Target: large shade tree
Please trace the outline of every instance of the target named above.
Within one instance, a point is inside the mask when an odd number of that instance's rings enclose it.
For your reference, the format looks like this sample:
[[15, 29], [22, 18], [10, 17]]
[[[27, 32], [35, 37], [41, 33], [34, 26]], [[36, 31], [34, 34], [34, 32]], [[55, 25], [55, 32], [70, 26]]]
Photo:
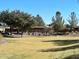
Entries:
[[17, 28], [19, 30], [20, 29], [22, 31], [27, 31], [25, 30], [31, 27], [31, 15], [27, 13], [22, 12], [18, 10], [11, 11], [11, 12], [7, 10], [6, 11], [2, 11], [0, 14], [0, 21], [6, 23], [7, 23], [8, 27], [9, 25], [11, 29], [13, 28]]
[[1, 12], [0, 13], [0, 21], [6, 23], [9, 27], [10, 25], [10, 32], [11, 30], [11, 33], [13, 28], [17, 28], [18, 29], [17, 32], [18, 34], [19, 31], [24, 32], [25, 31], [29, 31], [30, 30], [32, 26], [45, 26], [45, 24], [41, 16], [37, 15], [38, 16], [31, 16], [30, 14], [23, 12], [19, 10], [9, 11], [10, 10], [6, 10]]

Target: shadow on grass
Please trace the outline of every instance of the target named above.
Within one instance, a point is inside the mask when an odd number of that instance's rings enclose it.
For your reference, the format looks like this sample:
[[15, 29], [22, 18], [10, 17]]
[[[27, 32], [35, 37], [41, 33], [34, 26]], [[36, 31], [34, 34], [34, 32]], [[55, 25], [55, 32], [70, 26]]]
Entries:
[[45, 42], [55, 42], [55, 44], [56, 44], [61, 47], [56, 48], [44, 49], [39, 50], [42, 52], [50, 52], [63, 51], [73, 49], [79, 48], [79, 40], [51, 40], [49, 41], [42, 41]]
[[56, 48], [45, 49], [41, 49], [40, 52], [52, 52], [63, 51], [73, 49], [79, 48], [79, 44], [77, 45], [68, 46], [64, 47]]
[[79, 43], [79, 40], [51, 40], [47, 41], [41, 41], [44, 42], [51, 42], [56, 45], [61, 46], [68, 45], [72, 44]]
[[75, 55], [73, 55], [63, 58], [64, 59], [79, 59], [79, 54]]

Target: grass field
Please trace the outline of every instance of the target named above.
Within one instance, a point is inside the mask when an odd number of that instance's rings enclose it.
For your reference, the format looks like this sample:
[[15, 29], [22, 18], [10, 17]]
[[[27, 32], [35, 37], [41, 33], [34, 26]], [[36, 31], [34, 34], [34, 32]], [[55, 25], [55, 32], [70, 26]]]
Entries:
[[75, 37], [63, 36], [54, 36], [40, 37], [32, 37], [26, 36], [28, 37], [18, 38], [3, 38], [7, 40], [7, 43], [0, 44], [0, 59], [63, 59], [65, 57], [76, 54], [79, 54], [79, 48], [68, 50], [63, 51], [51, 52], [42, 52], [38, 50], [45, 49], [60, 47], [61, 46], [57, 45], [53, 42], [44, 42], [42, 41], [56, 40], [79, 40], [79, 37]]

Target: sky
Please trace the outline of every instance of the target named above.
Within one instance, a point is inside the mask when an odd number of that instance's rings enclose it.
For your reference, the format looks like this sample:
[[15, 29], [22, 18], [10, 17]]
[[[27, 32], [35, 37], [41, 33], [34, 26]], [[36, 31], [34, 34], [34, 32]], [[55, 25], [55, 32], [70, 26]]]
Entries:
[[70, 13], [74, 11], [76, 14], [78, 18], [79, 14], [79, 0], [0, 0], [0, 11], [4, 10], [8, 10], [6, 9], [11, 10], [20, 10], [28, 13], [32, 15], [33, 17], [33, 15], [36, 16], [38, 14], [42, 17], [46, 24], [48, 24], [52, 22], [51, 20], [53, 16], [55, 16], [56, 11], [60, 11], [63, 17], [63, 20], [64, 18], [67, 24], [66, 18], [67, 20], [69, 16], [70, 14]]

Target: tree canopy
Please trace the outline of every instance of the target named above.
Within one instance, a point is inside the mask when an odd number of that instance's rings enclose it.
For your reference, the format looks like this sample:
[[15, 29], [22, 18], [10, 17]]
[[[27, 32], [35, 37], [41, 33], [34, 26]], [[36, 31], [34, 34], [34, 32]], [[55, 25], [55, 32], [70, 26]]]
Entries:
[[37, 17], [33, 17], [33, 22], [34, 20], [33, 26], [45, 26], [45, 24], [41, 16], [39, 15], [35, 16]]
[[[33, 15], [26, 13], [28, 12], [24, 12], [19, 10], [8, 11], [10, 10], [4, 10], [6, 11], [1, 11], [0, 14], [0, 22], [4, 22], [5, 23], [9, 26], [10, 26], [11, 30], [13, 28], [17, 28], [19, 30], [23, 31], [27, 31], [33, 26], [46, 26], [43, 19], [39, 14], [35, 16], [31, 16]], [[76, 13], [75, 12], [71, 12], [70, 18], [68, 19], [69, 25], [68, 23], [65, 27], [65, 22], [62, 16], [61, 17], [61, 12], [59, 11], [57, 11], [55, 15], [55, 16], [52, 17], [52, 21], [51, 25], [55, 32], [57, 32], [61, 31], [67, 27], [69, 28], [70, 26], [71, 29], [76, 28], [78, 24], [78, 20], [76, 16]]]
[[7, 10], [0, 12], [0, 21], [5, 23], [9, 26], [11, 27], [9, 28], [17, 28], [23, 31], [29, 30], [28, 29], [32, 26], [44, 26], [45, 24], [41, 16], [37, 15], [35, 18], [35, 16], [31, 16], [30, 14], [23, 12], [19, 10], [9, 11], [10, 10]]

